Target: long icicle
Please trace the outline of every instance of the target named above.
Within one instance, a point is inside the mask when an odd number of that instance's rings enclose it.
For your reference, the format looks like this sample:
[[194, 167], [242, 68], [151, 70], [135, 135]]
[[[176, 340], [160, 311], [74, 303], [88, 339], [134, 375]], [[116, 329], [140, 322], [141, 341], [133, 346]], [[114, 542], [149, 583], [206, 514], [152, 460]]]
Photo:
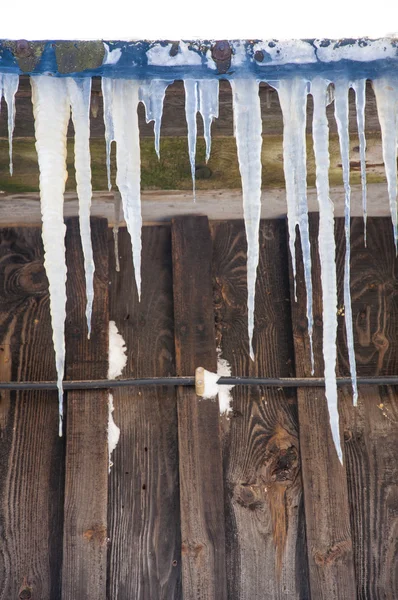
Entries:
[[325, 376], [325, 384], [331, 429], [333, 438], [339, 459], [342, 463], [342, 451], [339, 430], [338, 400], [336, 378], [336, 360], [337, 356], [336, 343], [337, 321], [337, 290], [335, 257], [336, 251], [334, 233], [334, 208], [329, 196], [329, 182], [328, 175], [330, 162], [329, 155], [329, 129], [326, 111], [326, 103], [328, 82], [322, 78], [317, 77], [311, 83], [311, 92], [314, 102], [313, 125], [313, 139], [316, 168], [316, 183], [319, 208], [319, 250], [321, 269], [323, 312], [323, 349]]
[[160, 158], [160, 132], [163, 112], [163, 108], [166, 90], [171, 82], [162, 80], [151, 80], [149, 81], [142, 82], [139, 93], [140, 95], [140, 101], [145, 105], [146, 122], [154, 121], [155, 149], [158, 158]]
[[108, 189], [110, 192], [112, 188], [111, 177], [111, 144], [115, 139], [113, 119], [113, 79], [105, 77], [102, 77], [101, 82], [103, 101], [103, 114], [105, 129], [106, 155], [106, 165], [107, 175]]
[[390, 209], [393, 226], [394, 238], [396, 252], [398, 252], [398, 230], [397, 207], [397, 116], [398, 91], [396, 81], [385, 76], [374, 80], [373, 87], [376, 98], [378, 116], [381, 128], [383, 157], [387, 180]]
[[[284, 158], [284, 166], [288, 212], [289, 245], [292, 256], [292, 263], [295, 262], [295, 250], [296, 224], [299, 228], [303, 257], [306, 292], [306, 306], [312, 373], [314, 372], [313, 338], [312, 275], [307, 196], [307, 177], [306, 162], [307, 158], [306, 145], [306, 114], [308, 85], [307, 81], [301, 78], [296, 78], [292, 80], [282, 80], [277, 87], [283, 115], [284, 129], [284, 140], [283, 144]], [[296, 298], [296, 264], [293, 268], [294, 284], [294, 292]]]
[[350, 370], [351, 380], [352, 378], [353, 402], [357, 406], [358, 393], [354, 342], [350, 284], [350, 236], [351, 198], [350, 175], [349, 146], [349, 112], [348, 97], [350, 86], [348, 80], [340, 80], [335, 83], [335, 115], [339, 137], [340, 151], [342, 160], [343, 178], [345, 193], [345, 242], [346, 246], [345, 251], [344, 288], [344, 303], [345, 323]]
[[66, 161], [67, 152], [66, 139], [67, 129], [70, 116], [70, 107], [64, 79], [43, 75], [31, 77], [33, 110], [35, 123], [36, 146], [40, 171], [40, 191], [42, 222], [42, 234], [44, 249], [44, 264], [49, 283], [51, 316], [59, 398], [59, 434], [62, 435], [63, 401], [63, 389], [62, 385], [65, 362], [65, 347], [64, 332], [66, 313], [66, 285], [65, 236], [66, 228], [64, 224], [63, 210], [65, 183], [67, 178]]
[[140, 144], [137, 106], [138, 108], [140, 82], [135, 80], [113, 79], [111, 84], [107, 84], [104, 88], [106, 96], [104, 100], [107, 106], [112, 108], [111, 114], [116, 145], [116, 155], [117, 169], [116, 182], [121, 195], [124, 215], [131, 240], [136, 284], [139, 298], [141, 294], [141, 232], [142, 226], [140, 180]]
[[219, 112], [219, 81], [215, 79], [199, 80], [198, 82], [199, 102], [199, 111], [203, 119], [204, 131], [204, 135], [206, 147], [206, 163], [209, 160], [211, 151], [211, 126], [214, 118], [218, 118]]
[[91, 321], [94, 292], [94, 273], [95, 269], [91, 239], [90, 213], [92, 199], [91, 166], [90, 146], [89, 142], [90, 136], [90, 111], [91, 89], [91, 78], [74, 79], [67, 77], [66, 84], [71, 106], [71, 111], [75, 134], [74, 145], [77, 192], [79, 204], [79, 212], [80, 234], [83, 252], [86, 288], [86, 317], [88, 329], [88, 339], [91, 334]]
[[[3, 82], [2, 80], [3, 94], [7, 105], [8, 115], [8, 128], [9, 150], [9, 169], [10, 175], [13, 175], [13, 160], [12, 156], [13, 152], [13, 135], [15, 123], [15, 97], [19, 84], [19, 76], [16, 74], [2, 74]], [[1, 102], [1, 84], [0, 82], [0, 104]]]
[[361, 177], [362, 197], [363, 219], [364, 227], [364, 245], [367, 246], [367, 190], [366, 167], [366, 148], [365, 125], [366, 86], [366, 79], [361, 79], [353, 82], [352, 86], [355, 92], [356, 112], [359, 142], [360, 156]]
[[188, 132], [188, 150], [191, 169], [194, 202], [196, 200], [196, 188], [195, 179], [196, 157], [197, 122], [197, 114], [199, 107], [198, 82], [191, 79], [184, 80], [185, 96], [185, 110]]
[[248, 299], [248, 331], [250, 358], [254, 360], [253, 344], [255, 293], [257, 270], [259, 258], [259, 231], [261, 208], [262, 165], [261, 159], [262, 141], [262, 124], [258, 82], [252, 80], [238, 79], [231, 80], [231, 84], [233, 97], [234, 125], [240, 173], [242, 182], [243, 206], [247, 243], [247, 277]]

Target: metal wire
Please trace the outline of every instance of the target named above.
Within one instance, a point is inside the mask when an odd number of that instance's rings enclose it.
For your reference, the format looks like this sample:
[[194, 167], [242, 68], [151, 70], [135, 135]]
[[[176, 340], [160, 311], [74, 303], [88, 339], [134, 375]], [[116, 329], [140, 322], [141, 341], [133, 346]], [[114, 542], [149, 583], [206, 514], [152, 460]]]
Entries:
[[[195, 377], [155, 377], [150, 378], [99, 380], [64, 381], [63, 386], [65, 391], [71, 390], [102, 389], [125, 387], [143, 386], [195, 386]], [[288, 388], [311, 387], [325, 387], [325, 378], [278, 378], [244, 377], [220, 377], [218, 385], [233, 385], [254, 386], [258, 385], [266, 387]], [[43, 381], [37, 382], [0, 382], [0, 390], [16, 391], [31, 390], [57, 390], [57, 382]], [[386, 376], [384, 377], [357, 377], [358, 385], [398, 385], [398, 376]], [[337, 386], [351, 385], [351, 378], [337, 378]]]

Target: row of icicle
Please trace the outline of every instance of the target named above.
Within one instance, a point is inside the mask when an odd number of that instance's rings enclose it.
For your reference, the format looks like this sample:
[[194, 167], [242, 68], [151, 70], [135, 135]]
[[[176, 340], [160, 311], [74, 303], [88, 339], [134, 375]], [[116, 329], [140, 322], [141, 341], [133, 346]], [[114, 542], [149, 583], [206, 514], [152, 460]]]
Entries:
[[[337, 403], [336, 365], [337, 301], [334, 225], [334, 210], [329, 191], [329, 131], [326, 107], [333, 100], [339, 137], [345, 195], [345, 228], [346, 248], [344, 282], [344, 309], [354, 405], [358, 398], [350, 291], [350, 184], [348, 96], [351, 87], [355, 92], [360, 155], [364, 226], [366, 239], [365, 93], [367, 80], [338, 79], [331, 93], [330, 81], [318, 76], [309, 81], [300, 77], [293, 77], [273, 84], [278, 94], [283, 115], [284, 133], [283, 153], [286, 188], [289, 241], [294, 278], [296, 274], [295, 240], [297, 225], [300, 233], [307, 298], [307, 314], [312, 370], [314, 366], [312, 343], [313, 320], [311, 258], [307, 201], [306, 140], [307, 96], [311, 93], [314, 107], [312, 131], [316, 168], [316, 184], [319, 209], [319, 237], [323, 306], [323, 345], [326, 390], [332, 433], [338, 456], [342, 460]], [[36, 143], [40, 172], [40, 188], [46, 270], [49, 282], [51, 314], [58, 380], [60, 415], [60, 435], [62, 431], [62, 386], [65, 358], [64, 330], [66, 298], [66, 276], [63, 207], [66, 178], [66, 140], [68, 123], [72, 115], [75, 133], [75, 163], [81, 237], [84, 256], [87, 302], [86, 312], [89, 336], [91, 328], [94, 265], [90, 229], [90, 210], [92, 194], [89, 142], [91, 78], [59, 78], [42, 75], [31, 77]], [[117, 186], [121, 196], [124, 216], [131, 239], [136, 282], [139, 297], [141, 292], [141, 248], [140, 147], [137, 108], [140, 101], [145, 105], [147, 122], [154, 121], [155, 147], [158, 157], [160, 150], [160, 130], [165, 92], [171, 81], [154, 80], [146, 82], [131, 80], [102, 78], [108, 184], [111, 190], [110, 158], [112, 141], [116, 142]], [[242, 184], [244, 216], [247, 240], [248, 333], [250, 357], [254, 359], [253, 340], [256, 273], [259, 259], [259, 228], [261, 211], [262, 153], [262, 124], [258, 82], [251, 79], [233, 79], [231, 83], [233, 99], [234, 127]], [[398, 86], [386, 76], [373, 81], [382, 136], [382, 144], [395, 244], [397, 248], [397, 120]], [[188, 80], [184, 81], [186, 99], [185, 108], [188, 130], [188, 147], [195, 199], [196, 114], [200, 113], [203, 118], [207, 161], [211, 151], [211, 123], [218, 115], [218, 80]], [[7, 101], [10, 151], [10, 169], [12, 173], [12, 136], [15, 112], [14, 98], [18, 85], [18, 75], [0, 75], [0, 93]]]

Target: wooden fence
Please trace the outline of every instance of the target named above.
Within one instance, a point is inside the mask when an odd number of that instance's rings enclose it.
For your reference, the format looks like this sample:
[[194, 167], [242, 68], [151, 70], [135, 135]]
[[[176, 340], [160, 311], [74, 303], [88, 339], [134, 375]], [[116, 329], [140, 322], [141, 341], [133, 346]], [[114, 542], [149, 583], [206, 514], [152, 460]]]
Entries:
[[[358, 408], [353, 408], [349, 389], [340, 389], [339, 405], [345, 467], [340, 467], [330, 434], [323, 389], [279, 389], [234, 387], [231, 415], [220, 417], [216, 401], [198, 400], [192, 388], [126, 388], [114, 390], [115, 420], [122, 431], [109, 476], [107, 443], [108, 391], [67, 392], [65, 436], [58, 438], [57, 392], [0, 392], [0, 600], [68, 600], [291, 600], [396, 600], [398, 592], [398, 390], [388, 387], [361, 387]], [[92, 220], [96, 269], [92, 340], [86, 337], [84, 276], [77, 220], [70, 219], [67, 232], [68, 294], [66, 329], [68, 379], [107, 378], [108, 322], [113, 319], [127, 343], [128, 359], [124, 377], [192, 375], [198, 365], [215, 371], [219, 346], [234, 375], [273, 376], [311, 376], [302, 267], [297, 274], [297, 303], [291, 301], [285, 221], [262, 221], [260, 236], [261, 257], [258, 273], [254, 345], [256, 358], [252, 363], [248, 356], [246, 297], [246, 242], [242, 222], [208, 222], [205, 217], [178, 218], [169, 226], [146, 227], [143, 231], [142, 299], [139, 304], [133, 277], [130, 242], [125, 230], [120, 231], [120, 272], [116, 272], [112, 236], [104, 219]], [[0, 229], [0, 377], [2, 381], [55, 380], [48, 295], [39, 228]], [[398, 373], [398, 270], [390, 219], [368, 219], [368, 245], [364, 246], [362, 220], [352, 219], [352, 297], [357, 366], [359, 375], [393, 375]], [[322, 375], [322, 315], [317, 235], [317, 216], [311, 216], [315, 327], [314, 332], [316, 375]], [[336, 220], [339, 293], [338, 374], [349, 375], [345, 338], [342, 291], [344, 260], [344, 232], [342, 220]]]

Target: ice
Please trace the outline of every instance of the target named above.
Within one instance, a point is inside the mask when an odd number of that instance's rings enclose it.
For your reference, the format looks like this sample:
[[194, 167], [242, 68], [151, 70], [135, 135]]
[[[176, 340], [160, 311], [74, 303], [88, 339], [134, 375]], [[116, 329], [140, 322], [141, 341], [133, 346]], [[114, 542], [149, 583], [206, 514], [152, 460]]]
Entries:
[[106, 157], [106, 163], [108, 187], [109, 192], [112, 188], [111, 179], [111, 167], [110, 163], [111, 155], [111, 145], [115, 138], [114, 134], [113, 115], [113, 79], [103, 77], [101, 82], [103, 101], [103, 115], [105, 127]]
[[90, 143], [90, 109], [91, 87], [91, 78], [74, 79], [67, 77], [65, 81], [71, 107], [72, 119], [75, 131], [74, 144], [76, 180], [79, 205], [79, 213], [80, 233], [83, 251], [86, 289], [86, 315], [88, 330], [88, 336], [90, 339], [92, 309], [94, 294], [94, 272], [95, 268], [91, 240], [90, 214], [92, 197]]
[[64, 191], [67, 177], [66, 162], [67, 151], [66, 140], [67, 129], [70, 116], [70, 107], [64, 79], [42, 75], [31, 77], [33, 107], [35, 124], [36, 146], [40, 171], [40, 190], [42, 221], [42, 234], [44, 249], [44, 263], [49, 284], [51, 316], [59, 398], [59, 413], [60, 417], [59, 432], [62, 436], [63, 398], [63, 389], [62, 384], [65, 361], [64, 327], [66, 314], [66, 292], [65, 229], [63, 214]]
[[142, 82], [140, 89], [140, 100], [144, 103], [146, 114], [146, 122], [154, 121], [155, 148], [158, 158], [160, 158], [160, 131], [163, 112], [163, 107], [166, 90], [170, 83], [170, 81], [156, 80]]
[[191, 171], [194, 201], [196, 200], [195, 177], [196, 142], [197, 136], [197, 121], [196, 121], [199, 105], [198, 82], [191, 79], [184, 80], [185, 96], [185, 110], [188, 132], [188, 149]]
[[219, 81], [214, 79], [208, 79], [198, 81], [199, 99], [199, 111], [202, 117], [204, 126], [204, 135], [206, 147], [206, 163], [209, 159], [211, 150], [211, 125], [214, 118], [218, 118], [219, 110]]
[[361, 178], [363, 215], [364, 227], [364, 242], [365, 248], [367, 243], [366, 231], [367, 221], [367, 192], [366, 169], [366, 148], [365, 125], [366, 84], [366, 79], [361, 79], [353, 82], [352, 86], [355, 91], [357, 123], [358, 131], [360, 154]]
[[345, 208], [344, 212], [345, 230], [345, 244], [344, 295], [344, 303], [345, 323], [347, 338], [347, 344], [351, 377], [352, 381], [353, 399], [354, 405], [356, 405], [358, 396], [354, 342], [352, 314], [350, 286], [350, 210], [351, 199], [350, 176], [349, 147], [349, 112], [348, 97], [350, 86], [348, 80], [340, 80], [335, 83], [335, 116], [337, 124], [342, 162], [343, 176], [343, 180], [345, 192]]
[[397, 126], [398, 92], [396, 80], [386, 76], [373, 80], [373, 87], [376, 98], [378, 116], [381, 128], [383, 157], [386, 174], [391, 215], [393, 226], [395, 247], [398, 252], [398, 234], [397, 211]]
[[307, 301], [306, 299], [308, 330], [310, 344], [310, 353], [313, 374], [314, 370], [314, 363], [312, 338], [313, 332], [312, 282], [311, 267], [311, 252], [309, 232], [307, 197], [306, 144], [306, 117], [308, 86], [307, 80], [300, 78], [295, 78], [291, 80], [283, 80], [276, 86], [283, 115], [284, 131], [283, 145], [284, 167], [288, 213], [289, 244], [292, 260], [294, 284], [294, 294], [296, 299], [296, 259], [295, 252], [296, 224], [299, 228], [303, 257]]
[[[121, 194], [124, 216], [131, 240], [136, 283], [139, 298], [141, 293], [141, 231], [142, 225], [140, 183], [140, 147], [138, 117], [137, 109], [139, 101], [139, 91], [141, 82], [133, 80], [117, 79], [109, 79], [106, 84], [102, 86], [104, 97], [104, 108], [106, 135], [107, 144], [113, 138], [116, 142], [116, 158], [117, 168], [116, 183]], [[110, 133], [107, 129], [110, 124]]]
[[185, 94], [185, 109], [188, 132], [188, 148], [192, 179], [194, 200], [196, 199], [195, 178], [196, 156], [197, 122], [197, 113], [200, 112], [204, 125], [204, 134], [206, 146], [206, 163], [210, 157], [211, 145], [211, 126], [213, 119], [218, 117], [218, 102], [219, 84], [218, 80], [211, 79], [198, 81], [191, 79], [184, 80]]
[[313, 124], [313, 139], [316, 168], [316, 183], [319, 208], [319, 251], [321, 267], [322, 294], [323, 308], [323, 351], [325, 370], [325, 385], [332, 435], [339, 459], [342, 463], [342, 452], [339, 431], [339, 421], [337, 397], [336, 368], [337, 297], [334, 226], [334, 208], [329, 196], [329, 185], [328, 174], [330, 161], [329, 156], [329, 130], [326, 112], [327, 90], [329, 82], [322, 78], [316, 77], [311, 83], [311, 93], [314, 101]]
[[12, 150], [13, 134], [15, 123], [15, 95], [18, 89], [19, 81], [19, 75], [10, 73], [1, 74], [0, 72], [0, 111], [1, 109], [1, 99], [3, 95], [7, 104], [8, 114], [8, 127], [9, 149], [9, 167], [10, 175], [13, 175], [13, 169]]
[[261, 111], [259, 95], [259, 84], [254, 80], [236, 79], [231, 80], [233, 98], [234, 126], [242, 185], [244, 217], [247, 241], [248, 332], [250, 357], [254, 360], [252, 341], [254, 328], [254, 312], [256, 277], [259, 258], [259, 229], [261, 209], [261, 195], [262, 173], [261, 153], [262, 147], [262, 128]]

